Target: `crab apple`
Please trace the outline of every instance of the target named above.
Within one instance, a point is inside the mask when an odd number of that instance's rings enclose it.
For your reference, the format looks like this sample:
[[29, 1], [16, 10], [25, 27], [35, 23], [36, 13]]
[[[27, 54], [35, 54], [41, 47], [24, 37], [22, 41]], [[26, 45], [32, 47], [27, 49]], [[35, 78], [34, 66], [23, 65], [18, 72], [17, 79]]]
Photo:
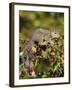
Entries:
[[32, 75], [32, 70], [33, 72], [32, 67], [29, 67], [28, 73], [30, 74], [28, 75]]
[[41, 51], [41, 48], [39, 47], [37, 47], [37, 51]]
[[55, 52], [56, 50], [57, 49], [53, 48], [50, 50]]
[[64, 54], [62, 52], [61, 57], [61, 59], [64, 60]]

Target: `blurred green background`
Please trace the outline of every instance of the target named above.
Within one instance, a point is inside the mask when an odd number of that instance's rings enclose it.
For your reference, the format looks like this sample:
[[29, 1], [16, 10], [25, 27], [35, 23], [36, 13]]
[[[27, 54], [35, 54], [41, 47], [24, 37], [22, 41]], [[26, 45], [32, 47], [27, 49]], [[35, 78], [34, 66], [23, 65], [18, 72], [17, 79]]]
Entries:
[[64, 13], [49, 12], [45, 12], [33, 11], [28, 11], [20, 10], [19, 13], [19, 47], [20, 53], [22, 51], [25, 45], [25, 40], [29, 39], [31, 36], [33, 31], [37, 28], [47, 28], [48, 30], [48, 28], [52, 30], [54, 30], [54, 29], [61, 33], [62, 35], [64, 32]]

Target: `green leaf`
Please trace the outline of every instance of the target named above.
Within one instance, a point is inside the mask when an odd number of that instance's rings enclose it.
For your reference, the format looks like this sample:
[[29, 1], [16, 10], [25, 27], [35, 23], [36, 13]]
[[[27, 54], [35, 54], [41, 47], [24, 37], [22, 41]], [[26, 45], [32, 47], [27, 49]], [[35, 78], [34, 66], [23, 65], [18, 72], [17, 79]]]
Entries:
[[42, 78], [46, 78], [48, 76], [44, 74], [43, 76], [42, 74]]
[[55, 52], [53, 52], [50, 54], [54, 56], [55, 54]]
[[47, 48], [49, 49], [46, 51], [51, 52], [51, 48]]
[[58, 57], [60, 54], [60, 52], [58, 50], [56, 54]]
[[48, 51], [42, 51], [42, 55], [43, 57], [47, 57], [48, 55]]

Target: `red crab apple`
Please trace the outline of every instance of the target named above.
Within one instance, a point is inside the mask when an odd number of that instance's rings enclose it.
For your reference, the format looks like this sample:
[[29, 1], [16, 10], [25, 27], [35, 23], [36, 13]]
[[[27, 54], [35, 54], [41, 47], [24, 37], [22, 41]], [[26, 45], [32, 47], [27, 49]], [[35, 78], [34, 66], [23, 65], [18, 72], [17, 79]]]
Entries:
[[53, 47], [51, 51], [54, 51], [55, 53], [56, 49], [54, 48]]
[[61, 57], [61, 59], [64, 60], [64, 54], [62, 52]]
[[32, 75], [32, 70], [33, 72], [32, 67], [29, 67], [29, 71], [28, 69], [29, 75]]

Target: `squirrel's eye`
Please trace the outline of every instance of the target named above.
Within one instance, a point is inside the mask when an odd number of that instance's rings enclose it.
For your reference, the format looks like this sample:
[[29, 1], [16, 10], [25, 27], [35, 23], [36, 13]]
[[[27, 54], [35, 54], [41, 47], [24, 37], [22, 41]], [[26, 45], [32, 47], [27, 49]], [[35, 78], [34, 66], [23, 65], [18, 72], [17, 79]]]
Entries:
[[35, 44], [38, 44], [38, 41], [34, 41]]
[[43, 39], [43, 43], [45, 40], [46, 39]]
[[56, 34], [56, 33], [55, 32], [55, 34]]

